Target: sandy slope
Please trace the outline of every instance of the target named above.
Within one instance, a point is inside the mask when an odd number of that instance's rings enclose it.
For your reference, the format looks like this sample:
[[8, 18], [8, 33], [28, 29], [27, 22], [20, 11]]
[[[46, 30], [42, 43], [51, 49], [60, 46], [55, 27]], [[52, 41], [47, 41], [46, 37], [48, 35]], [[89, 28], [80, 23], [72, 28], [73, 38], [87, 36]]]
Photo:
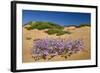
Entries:
[[[81, 60], [90, 59], [90, 52], [91, 54], [90, 50], [91, 52], [90, 41], [91, 43], [90, 38], [90, 27], [86, 27], [88, 26], [84, 27], [71, 29], [67, 29], [69, 28], [67, 27], [63, 30], [68, 30], [73, 33], [69, 34], [67, 34], [60, 36], [53, 35], [49, 35], [43, 31], [45, 31], [46, 30], [41, 30], [41, 31], [36, 29], [34, 30], [28, 30], [23, 27], [23, 46], [22, 51], [23, 49], [22, 54], [23, 52], [22, 57], [23, 58], [22, 61], [25, 62], [33, 62], [34, 60], [31, 55], [30, 52], [30, 50], [32, 47], [33, 42], [32, 41], [36, 39], [51, 38], [57, 38], [70, 39], [74, 39], [72, 40], [77, 39], [81, 39], [79, 38], [83, 39], [84, 45], [85, 45], [85, 49], [86, 51], [79, 52], [75, 54], [74, 54], [66, 59], [66, 60]], [[55, 57], [49, 61], [57, 60], [55, 61], [60, 60], [65, 60], [65, 59], [60, 57], [61, 56], [57, 56]], [[32, 38], [29, 40], [27, 40], [27, 38]], [[43, 61], [45, 60], [41, 60], [39, 61]]]

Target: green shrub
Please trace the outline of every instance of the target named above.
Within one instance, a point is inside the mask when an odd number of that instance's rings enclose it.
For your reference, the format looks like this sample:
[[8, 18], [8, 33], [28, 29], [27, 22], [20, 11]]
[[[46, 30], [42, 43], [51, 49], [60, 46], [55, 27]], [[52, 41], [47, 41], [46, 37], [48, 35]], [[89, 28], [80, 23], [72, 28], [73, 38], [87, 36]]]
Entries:
[[28, 30], [32, 30], [32, 27], [24, 27]]
[[[31, 29], [39, 29], [39, 30], [42, 30], [42, 29], [52, 29], [52, 28], [63, 29], [63, 27], [57, 24], [54, 23], [51, 23], [51, 22], [29, 22], [27, 25], [30, 25], [30, 27], [26, 27], [26, 29], [31, 30]], [[26, 25], [26, 24], [25, 25]]]
[[66, 34], [71, 34], [71, 32], [65, 31], [61, 31], [56, 34], [58, 36]]
[[89, 24], [80, 24], [79, 26], [75, 26], [78, 28], [88, 26], [92, 26]]
[[43, 29], [47, 29], [51, 28], [51, 26], [46, 24], [35, 24], [31, 25], [32, 29], [37, 29], [42, 30]]
[[62, 30], [56, 29], [50, 29], [45, 32], [49, 34], [52, 35], [50, 34], [55, 34], [61, 31]]
[[49, 34], [49, 35], [56, 34], [58, 36], [66, 34], [70, 34], [70, 32], [61, 30], [62, 29], [50, 29], [47, 31], [45, 32]]

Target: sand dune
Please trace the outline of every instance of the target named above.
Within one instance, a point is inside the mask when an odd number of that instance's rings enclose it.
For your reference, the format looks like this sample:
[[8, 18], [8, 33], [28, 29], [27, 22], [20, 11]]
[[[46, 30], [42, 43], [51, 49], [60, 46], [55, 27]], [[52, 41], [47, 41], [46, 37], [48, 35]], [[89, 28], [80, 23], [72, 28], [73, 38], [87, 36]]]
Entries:
[[[24, 63], [29, 62], [34, 62], [34, 58], [32, 58], [32, 55], [30, 53], [31, 49], [33, 46], [32, 47], [33, 43], [33, 40], [38, 39], [52, 38], [55, 39], [59, 38], [68, 39], [74, 39], [72, 40], [78, 39], [82, 39], [84, 43], [85, 47], [85, 49], [84, 47], [85, 51], [79, 52], [75, 54], [74, 54], [66, 59], [66, 60], [81, 60], [90, 59], [91, 57], [91, 48], [90, 41], [91, 43], [90, 39], [92, 39], [90, 37], [91, 27], [86, 26], [84, 27], [78, 28], [74, 28], [74, 27], [69, 29], [69, 27], [66, 27], [63, 29], [67, 31], [68, 30], [72, 33], [70, 34], [66, 34], [59, 36], [53, 35], [49, 35], [43, 31], [46, 31], [44, 30], [38, 30], [36, 29], [32, 30], [28, 30], [23, 27], [23, 44], [22, 53], [22, 57], [23, 59], [22, 60]], [[53, 58], [49, 61], [56, 61], [65, 60], [65, 59], [60, 57], [61, 56], [57, 56]], [[38, 60], [41, 61], [45, 61], [43, 60]]]

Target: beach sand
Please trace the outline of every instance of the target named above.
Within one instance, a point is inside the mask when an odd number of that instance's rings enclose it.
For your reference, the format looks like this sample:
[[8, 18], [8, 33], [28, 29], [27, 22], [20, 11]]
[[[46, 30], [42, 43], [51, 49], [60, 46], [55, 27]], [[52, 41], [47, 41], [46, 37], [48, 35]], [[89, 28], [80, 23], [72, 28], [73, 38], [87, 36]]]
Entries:
[[[67, 60], [65, 61], [70, 60], [84, 60], [91, 59], [91, 43], [90, 45], [91, 41], [91, 37], [90, 39], [91, 35], [90, 33], [91, 33], [90, 29], [91, 31], [91, 27], [85, 26], [84, 27], [76, 28], [72, 28], [72, 29], [68, 27], [65, 27], [64, 30], [67, 31], [67, 30], [71, 32], [71, 34], [67, 34], [59, 36], [53, 35], [49, 35], [43, 31], [46, 31], [44, 30], [38, 30], [36, 29], [32, 30], [28, 30], [23, 27], [23, 32], [22, 36], [23, 40], [22, 45], [23, 43], [22, 47], [23, 45], [22, 50], [22, 62], [25, 63], [31, 62], [35, 62], [34, 58], [32, 58], [32, 55], [30, 53], [31, 49], [33, 46], [33, 40], [38, 39], [43, 39], [48, 38], [55, 39], [59, 38], [57, 39], [61, 38], [66, 39], [74, 39], [72, 40], [78, 39], [82, 39], [84, 43], [85, 47], [85, 49], [84, 47], [85, 51], [81, 51], [77, 53], [72, 55], [66, 59], [62, 58], [60, 55], [56, 56], [48, 61], [60, 61]], [[38, 61], [40, 62], [43, 61], [41, 62], [47, 61], [49, 60], [45, 60], [42, 59]]]

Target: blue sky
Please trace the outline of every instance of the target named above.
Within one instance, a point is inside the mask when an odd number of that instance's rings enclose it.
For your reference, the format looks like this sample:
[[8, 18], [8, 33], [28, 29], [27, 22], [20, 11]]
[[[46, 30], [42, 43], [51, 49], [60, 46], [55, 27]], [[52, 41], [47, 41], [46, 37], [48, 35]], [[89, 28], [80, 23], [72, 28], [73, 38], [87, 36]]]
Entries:
[[91, 14], [89, 13], [83, 13], [69, 12], [61, 12], [47, 11], [43, 11], [29, 10], [23, 10], [22, 15], [23, 13], [22, 18], [22, 23], [23, 25], [31, 21], [39, 21], [48, 22], [52, 22], [63, 26], [64, 25], [68, 26], [73, 25], [87, 24], [91, 24]]

